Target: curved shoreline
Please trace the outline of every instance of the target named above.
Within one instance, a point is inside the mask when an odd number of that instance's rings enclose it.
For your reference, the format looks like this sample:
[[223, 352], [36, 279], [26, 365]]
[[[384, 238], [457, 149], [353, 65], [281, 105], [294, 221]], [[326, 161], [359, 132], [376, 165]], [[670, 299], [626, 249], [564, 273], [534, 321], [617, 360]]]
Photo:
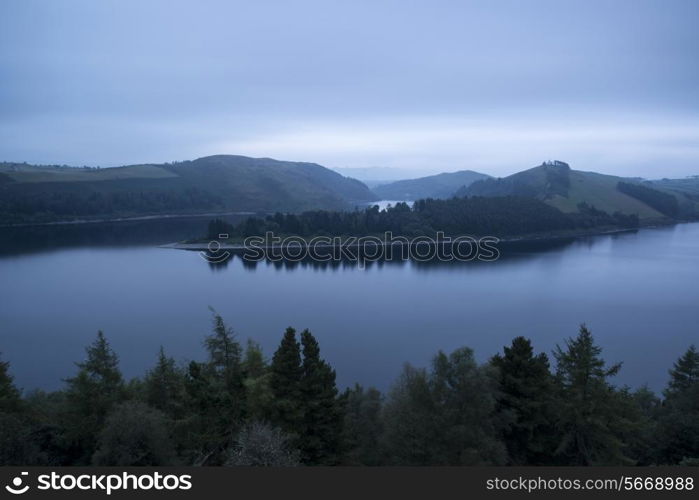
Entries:
[[[674, 224], [646, 226], [637, 228], [619, 228], [604, 230], [576, 232], [556, 234], [550, 234], [498, 237], [498, 243], [523, 243], [541, 241], [551, 241], [561, 239], [574, 239], [593, 236], [601, 236], [636, 232], [642, 229], [651, 229], [670, 226]], [[242, 243], [235, 243], [215, 240], [198, 242], [176, 242], [160, 245], [159, 248], [206, 252], [210, 250], [209, 245], [214, 241], [218, 242], [218, 250], [243, 251], [250, 249], [265, 250], [280, 250], [292, 246], [297, 247], [299, 244], [298, 240], [284, 245], [246, 245]], [[360, 238], [377, 237], [371, 234], [359, 237], [343, 237], [342, 243], [314, 243], [314, 247], [321, 248], [336, 248], [342, 246], [353, 248], [368, 245], [398, 245], [403, 246], [415, 243], [396, 241], [392, 242], [386, 241], [379, 243], [372, 241], [357, 242]], [[460, 237], [470, 237], [477, 240], [481, 238], [493, 238], [494, 236], [484, 235], [480, 236], [466, 235], [458, 235], [445, 237], [451, 239], [440, 243], [447, 246], [454, 239]], [[355, 242], [346, 244], [344, 242], [351, 238], [355, 238]], [[311, 237], [305, 240], [307, 243], [315, 237]], [[440, 244], [434, 241], [430, 244]], [[401, 236], [393, 235], [397, 238]], [[327, 237], [332, 239], [337, 237]]]

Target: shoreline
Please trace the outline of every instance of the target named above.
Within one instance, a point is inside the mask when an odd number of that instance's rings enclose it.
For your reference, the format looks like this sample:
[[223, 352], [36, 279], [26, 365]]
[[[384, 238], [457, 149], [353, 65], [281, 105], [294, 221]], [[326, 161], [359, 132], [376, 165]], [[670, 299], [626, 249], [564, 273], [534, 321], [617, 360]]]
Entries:
[[10, 224], [0, 224], [0, 228], [33, 227], [75, 225], [101, 223], [157, 220], [162, 219], [177, 219], [207, 217], [217, 217], [237, 215], [250, 216], [261, 214], [260, 212], [238, 211], [232, 212], [182, 214], [158, 214], [128, 217], [105, 218], [95, 219], [83, 219], [43, 222], [34, 222]]
[[[603, 236], [616, 234], [636, 232], [642, 229], [653, 229], [675, 225], [680, 222], [669, 224], [646, 226], [635, 228], [616, 228], [604, 230], [588, 231], [560, 234], [548, 234], [498, 237], [498, 243], [524, 243], [540, 241], [551, 241], [561, 239], [575, 239], [593, 236]], [[222, 242], [218, 241], [219, 245], [218, 250], [243, 251], [250, 249], [263, 250], [282, 250], [291, 246], [298, 247], [297, 243], [282, 245], [266, 245], [252, 246], [241, 243]], [[157, 248], [209, 252], [209, 245], [213, 240], [203, 242], [175, 242], [161, 245]], [[315, 244], [314, 247], [321, 248], [337, 248], [343, 246], [351, 248], [359, 247], [361, 243], [355, 242], [347, 245], [330, 243], [320, 244]], [[372, 241], [362, 243], [361, 245], [385, 246], [392, 245], [398, 245], [403, 246], [412, 244], [408, 242], [392, 242], [384, 241], [380, 244]], [[447, 236], [448, 238], [469, 237], [477, 239], [494, 236], [457, 235], [459, 236]], [[436, 244], [449, 245], [449, 241], [438, 242], [434, 241], [429, 244]], [[310, 236], [309, 241], [314, 238]], [[345, 241], [350, 237], [345, 237]]]

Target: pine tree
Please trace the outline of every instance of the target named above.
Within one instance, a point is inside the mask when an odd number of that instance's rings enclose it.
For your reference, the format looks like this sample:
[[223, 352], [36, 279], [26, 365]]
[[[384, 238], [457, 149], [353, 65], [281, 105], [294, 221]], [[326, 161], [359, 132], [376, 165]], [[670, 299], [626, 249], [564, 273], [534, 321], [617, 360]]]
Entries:
[[303, 408], [301, 402], [301, 381], [303, 373], [301, 358], [300, 346], [296, 338], [295, 330], [289, 326], [286, 330], [279, 347], [272, 357], [270, 385], [274, 398], [274, 406], [272, 410], [272, 422], [288, 434], [299, 435], [302, 431]]
[[0, 466], [15, 465], [26, 465], [31, 445], [28, 438], [29, 429], [25, 416], [25, 406], [21, 398], [20, 392], [14, 384], [13, 378], [9, 371], [9, 363], [0, 361]]
[[335, 372], [320, 356], [319, 346], [316, 340], [308, 330], [304, 330], [301, 335], [301, 341], [303, 348], [303, 372], [300, 386], [302, 399], [303, 415], [303, 428], [300, 445], [304, 463], [311, 465], [323, 464], [328, 465], [336, 463], [338, 459], [342, 423], [335, 381], [336, 376]]
[[506, 450], [499, 437], [503, 423], [496, 413], [496, 381], [487, 367], [479, 367], [475, 361], [472, 349], [460, 348], [448, 355], [440, 351], [433, 359], [431, 372], [406, 365], [398, 383], [391, 389], [384, 411], [384, 445], [389, 465], [472, 465], [503, 464], [506, 458]]
[[190, 417], [183, 425], [187, 426], [186, 433], [190, 436], [188, 461], [200, 465], [220, 465], [226, 460], [227, 447], [244, 423], [246, 412], [245, 392], [241, 359], [242, 350], [231, 328], [227, 327], [221, 316], [213, 311], [213, 332], [203, 340], [208, 356], [206, 363], [190, 362], [185, 384]]
[[218, 314], [214, 312], [213, 323], [213, 333], [205, 338], [205, 345], [209, 357], [208, 364], [216, 373], [221, 375], [227, 383], [231, 382], [240, 377], [241, 360], [242, 350], [240, 345], [235, 339], [235, 335], [231, 328], [227, 327], [222, 317]]
[[681, 392], [687, 389], [699, 381], [699, 352], [694, 345], [691, 345], [685, 353], [674, 363], [673, 368], [670, 372], [670, 379], [666, 393], [666, 396], [670, 396], [674, 393]]
[[118, 358], [111, 348], [102, 331], [98, 331], [97, 338], [91, 345], [86, 348], [87, 357], [85, 361], [77, 363], [78, 371], [77, 375], [66, 380], [68, 386], [66, 391], [67, 411], [65, 418], [68, 439], [72, 444], [72, 452], [77, 464], [88, 464], [95, 450], [97, 437], [101, 429], [107, 414], [115, 404], [123, 400], [125, 394], [123, 378], [118, 367]]
[[349, 465], [359, 465], [376, 466], [381, 464], [381, 458], [379, 445], [383, 430], [383, 424], [381, 419], [382, 401], [381, 393], [375, 388], [365, 389], [357, 383], [353, 388], [347, 388], [341, 398], [341, 402], [344, 414], [343, 429], [343, 447]]
[[14, 379], [9, 372], [9, 363], [0, 361], [0, 412], [13, 413], [19, 411], [22, 405], [19, 391], [14, 384]]
[[155, 367], [147, 372], [144, 381], [145, 394], [146, 402], [151, 406], [163, 412], [171, 418], [176, 419], [182, 418], [184, 409], [184, 375], [181, 370], [176, 365], [175, 360], [171, 357], [167, 357], [162, 346], [161, 346]]
[[246, 392], [247, 414], [249, 421], [267, 421], [271, 419], [274, 396], [270, 387], [271, 372], [264, 358], [260, 345], [255, 342], [248, 340], [242, 365], [244, 376], [244, 384]]
[[664, 392], [665, 398], [660, 414], [658, 425], [659, 442], [658, 461], [667, 464], [677, 464], [683, 461], [690, 462], [699, 458], [699, 354], [693, 344], [678, 360], [670, 371], [670, 380], [667, 388]]
[[549, 463], [555, 446], [551, 438], [553, 429], [553, 379], [549, 369], [548, 357], [543, 353], [534, 356], [531, 342], [523, 337], [515, 337], [510, 347], [504, 347], [504, 353], [495, 355], [491, 360], [491, 364], [497, 368], [499, 384], [498, 411], [506, 414], [513, 419], [504, 431], [503, 436], [508, 449], [509, 463], [516, 465], [539, 465]]
[[592, 335], [585, 325], [581, 325], [578, 337], [566, 341], [565, 350], [558, 346], [553, 354], [557, 362], [556, 380], [559, 387], [559, 402], [560, 408], [558, 425], [562, 432], [556, 453], [569, 465], [605, 465], [630, 463], [629, 458], [624, 455], [623, 444], [619, 437], [621, 432], [617, 427], [617, 412], [618, 396], [608, 379], [617, 374], [621, 367], [620, 363], [608, 367], [601, 357], [601, 348], [595, 344]]

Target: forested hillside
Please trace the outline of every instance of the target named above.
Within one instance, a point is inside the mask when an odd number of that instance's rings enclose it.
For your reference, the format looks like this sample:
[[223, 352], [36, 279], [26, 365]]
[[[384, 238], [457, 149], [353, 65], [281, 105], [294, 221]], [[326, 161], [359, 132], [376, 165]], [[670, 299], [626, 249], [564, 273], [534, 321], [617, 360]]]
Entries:
[[0, 223], [32, 222], [161, 214], [185, 214], [220, 211], [236, 211], [265, 212], [278, 210], [291, 212], [312, 209], [347, 209], [376, 199], [364, 184], [312, 163], [300, 163], [226, 155], [218, 155], [177, 163], [153, 165], [138, 165], [104, 169], [51, 166], [36, 166], [6, 163], [0, 164]]
[[386, 200], [414, 200], [428, 198], [451, 198], [459, 188], [470, 185], [475, 181], [489, 178], [488, 175], [468, 170], [445, 173], [413, 179], [402, 180], [381, 185], [373, 188], [372, 191], [380, 198]]
[[[659, 184], [597, 173], [574, 170], [565, 162], [553, 161], [503, 178], [480, 180], [458, 191], [456, 196], [524, 196], [538, 199], [565, 212], [578, 212], [582, 204], [610, 213], [616, 212], [638, 216], [641, 221], [653, 222], [666, 220], [699, 218], [699, 205], [695, 194], [675, 188], [677, 184], [670, 181]], [[677, 204], [677, 209], [668, 206]], [[673, 202], [668, 196], [674, 198]]]
[[610, 214], [582, 204], [576, 213], [565, 213], [537, 199], [513, 196], [503, 197], [482, 197], [417, 200], [411, 208], [404, 202], [380, 211], [377, 206], [349, 212], [311, 211], [295, 214], [278, 213], [263, 218], [253, 217], [234, 226], [220, 220], [214, 220], [209, 224], [208, 238], [215, 238], [222, 233], [227, 233], [233, 239], [264, 235], [268, 231], [281, 235], [316, 236], [347, 236], [382, 235], [389, 231], [396, 235], [412, 237], [424, 235], [434, 237], [438, 231], [451, 236], [462, 235], [495, 236], [554, 235], [569, 232], [606, 228], [636, 228], [639, 224], [637, 216], [618, 213]]

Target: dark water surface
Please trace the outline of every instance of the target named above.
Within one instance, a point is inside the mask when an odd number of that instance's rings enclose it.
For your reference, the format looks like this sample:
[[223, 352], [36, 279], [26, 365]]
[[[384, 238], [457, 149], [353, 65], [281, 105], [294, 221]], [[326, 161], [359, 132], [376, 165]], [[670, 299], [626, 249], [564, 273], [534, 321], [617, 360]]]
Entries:
[[519, 334], [532, 338], [536, 350], [549, 352], [586, 322], [603, 348], [607, 361], [625, 361], [617, 383], [662, 389], [673, 361], [692, 343], [699, 344], [699, 224], [684, 224], [673, 227], [572, 240], [502, 246], [503, 259], [493, 263], [381, 263], [361, 269], [351, 265], [327, 266], [258, 264], [245, 266], [237, 257], [225, 266], [212, 267], [195, 252], [157, 248], [161, 244], [205, 233], [206, 220], [196, 218], [40, 228], [0, 229], [0, 350], [21, 387], [55, 389], [75, 370], [73, 362], [83, 359], [85, 347], [102, 328], [120, 357], [125, 376], [139, 376], [154, 363], [160, 344], [179, 361], [203, 358], [202, 340], [210, 325], [209, 305], [217, 309], [242, 339], [255, 338], [270, 357], [286, 327], [309, 328], [320, 341], [322, 353], [337, 370], [340, 386], [357, 382], [386, 389], [406, 361], [424, 366], [438, 349], [449, 351], [463, 345], [472, 347], [482, 362]]

